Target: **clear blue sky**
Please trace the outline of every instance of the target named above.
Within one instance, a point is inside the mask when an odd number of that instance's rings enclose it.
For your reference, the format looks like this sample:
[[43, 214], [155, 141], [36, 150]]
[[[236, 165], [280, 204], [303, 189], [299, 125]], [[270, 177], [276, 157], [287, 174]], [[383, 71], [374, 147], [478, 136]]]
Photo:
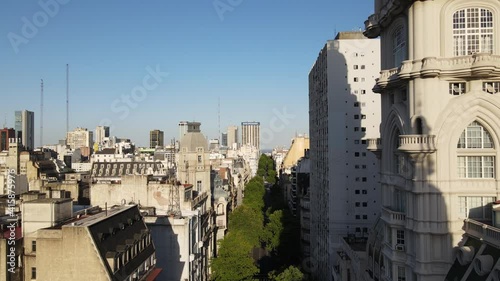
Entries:
[[[355, 30], [363, 27], [363, 22], [373, 11], [373, 1], [303, 0], [149, 0], [47, 0], [35, 1], [1, 0], [0, 6], [0, 90], [2, 98], [0, 116], [2, 126], [7, 115], [7, 126], [14, 127], [14, 110], [27, 109], [35, 112], [35, 144], [39, 146], [40, 106], [40, 79], [44, 79], [44, 144], [55, 143], [66, 136], [66, 64], [70, 64], [70, 128], [83, 127], [93, 130], [101, 121], [111, 122], [112, 135], [131, 138], [139, 145], [147, 145], [150, 129], [164, 130], [166, 140], [178, 136], [177, 123], [182, 120], [194, 120], [202, 122], [202, 132], [210, 138], [216, 138], [218, 133], [218, 101], [220, 97], [220, 123], [222, 132], [231, 124], [239, 124], [243, 121], [260, 121], [262, 128], [268, 132], [262, 148], [271, 148], [277, 145], [290, 145], [290, 139], [297, 133], [308, 133], [308, 73], [325, 41], [334, 38], [335, 32]], [[127, 104], [120, 101], [122, 96], [130, 96], [134, 90], [145, 89], [143, 80], [149, 77], [147, 67], [169, 74], [160, 76], [157, 84], [153, 78], [146, 81], [146, 95]], [[272, 110], [284, 111], [294, 117], [282, 122]], [[40, 3], [52, 3], [45, 11]], [[32, 23], [36, 30], [29, 28]]]

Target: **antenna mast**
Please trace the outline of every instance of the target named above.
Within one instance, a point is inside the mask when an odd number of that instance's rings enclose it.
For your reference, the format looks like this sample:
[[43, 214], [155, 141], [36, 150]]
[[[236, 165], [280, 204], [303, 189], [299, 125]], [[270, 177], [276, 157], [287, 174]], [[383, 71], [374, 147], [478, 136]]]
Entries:
[[69, 132], [69, 64], [67, 64], [66, 67], [66, 120], [66, 132]]
[[44, 88], [43, 90], [44, 84], [43, 79], [41, 79], [41, 96], [40, 113], [40, 146], [43, 147], [43, 108], [44, 92]]
[[218, 98], [218, 135], [217, 139], [220, 139], [219, 146], [221, 145], [222, 139], [220, 128], [220, 95]]

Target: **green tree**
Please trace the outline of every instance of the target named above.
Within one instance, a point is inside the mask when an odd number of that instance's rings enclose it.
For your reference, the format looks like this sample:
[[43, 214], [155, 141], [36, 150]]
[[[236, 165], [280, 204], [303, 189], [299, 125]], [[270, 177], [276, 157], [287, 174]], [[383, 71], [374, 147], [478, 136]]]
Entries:
[[245, 205], [236, 208], [231, 214], [229, 218], [229, 229], [231, 233], [236, 233], [241, 235], [240, 238], [245, 240], [245, 242], [248, 242], [252, 247], [259, 246], [262, 234], [263, 228], [263, 215], [261, 211], [257, 211], [250, 207]]
[[263, 234], [263, 240], [266, 244], [266, 248], [271, 252], [277, 250], [280, 245], [281, 241], [281, 236], [284, 228], [283, 227], [282, 219], [283, 215], [283, 210], [278, 210], [269, 215], [269, 220], [264, 229]]
[[252, 245], [246, 241], [243, 233], [237, 232], [235, 233], [231, 232], [220, 242], [220, 246], [217, 259], [216, 257], [212, 262], [212, 275], [211, 279], [215, 281], [242, 281], [253, 280], [253, 276], [257, 274], [259, 270], [255, 264], [253, 259], [250, 254], [252, 249]]
[[291, 266], [275, 277], [274, 276], [270, 276], [271, 279], [275, 281], [303, 281], [304, 279], [304, 275], [297, 267]]

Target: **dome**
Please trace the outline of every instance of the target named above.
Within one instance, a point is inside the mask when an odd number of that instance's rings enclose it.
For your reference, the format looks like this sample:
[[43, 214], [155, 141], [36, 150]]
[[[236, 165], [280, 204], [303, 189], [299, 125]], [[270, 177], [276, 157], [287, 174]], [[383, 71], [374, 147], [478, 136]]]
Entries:
[[198, 132], [187, 132], [182, 138], [180, 142], [180, 148], [182, 152], [183, 148], [187, 148], [188, 153], [189, 152], [196, 152], [198, 147], [202, 147], [206, 153], [207, 150], [208, 152], [208, 144], [206, 139], [202, 133]]

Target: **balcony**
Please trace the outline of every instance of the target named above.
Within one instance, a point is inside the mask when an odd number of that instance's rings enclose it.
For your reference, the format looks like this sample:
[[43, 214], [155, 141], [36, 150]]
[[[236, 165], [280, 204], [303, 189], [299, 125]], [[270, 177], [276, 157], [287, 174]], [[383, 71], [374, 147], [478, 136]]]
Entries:
[[379, 15], [380, 14], [372, 14], [374, 15], [370, 15], [366, 21], [364, 22], [365, 26], [365, 33], [364, 31], [365, 36], [369, 37], [370, 38], [375, 38], [380, 34]]
[[464, 229], [467, 234], [474, 237], [492, 244], [493, 245], [498, 245], [500, 240], [500, 229], [471, 219], [464, 219]]
[[435, 142], [435, 135], [400, 135], [399, 140], [399, 146], [398, 150], [403, 152], [412, 154], [413, 153], [431, 153], [436, 151]]
[[422, 59], [404, 61], [400, 67], [384, 70], [383, 69], [374, 89], [376, 92], [380, 92], [391, 85], [404, 80], [418, 78], [428, 78], [432, 77], [451, 78], [466, 78], [471, 76], [479, 78], [490, 78], [500, 76], [500, 56], [487, 53], [478, 53], [470, 55], [446, 58], [427, 57]]
[[379, 156], [382, 150], [382, 142], [381, 138], [374, 138], [372, 139], [368, 139], [368, 145], [367, 150], [371, 152], [377, 154], [375, 155]]
[[391, 210], [386, 207], [382, 207], [382, 219], [387, 223], [391, 225], [394, 225], [405, 226], [406, 222], [406, 214], [402, 212], [398, 212]]

